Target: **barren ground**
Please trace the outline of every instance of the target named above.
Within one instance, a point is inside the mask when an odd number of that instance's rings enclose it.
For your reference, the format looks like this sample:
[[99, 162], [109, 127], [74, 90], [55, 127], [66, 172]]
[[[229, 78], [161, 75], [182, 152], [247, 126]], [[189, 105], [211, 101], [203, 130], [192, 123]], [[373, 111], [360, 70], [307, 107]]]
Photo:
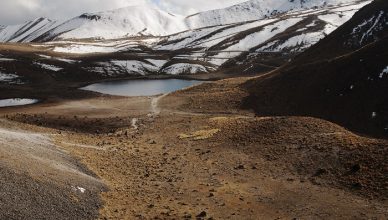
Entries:
[[[4, 141], [3, 128], [7, 133], [12, 126], [29, 132], [42, 133], [53, 142], [55, 149], [66, 152], [63, 157], [76, 158], [99, 178], [81, 185], [88, 191], [97, 187], [93, 181], [102, 182], [109, 189], [100, 194], [103, 205], [99, 211], [101, 219], [292, 219], [387, 219], [387, 141], [362, 137], [334, 124], [320, 119], [303, 117], [257, 117], [251, 111], [241, 110], [241, 100], [248, 94], [239, 86], [249, 78], [238, 78], [209, 83], [161, 97], [146, 97], [130, 98], [103, 96], [75, 101], [65, 101], [54, 104], [40, 104], [35, 106], [0, 110], [4, 118], [1, 125], [0, 141]], [[15, 152], [7, 150], [9, 141], [1, 142], [2, 167], [15, 170], [19, 163], [3, 163], [3, 158], [13, 157], [12, 161], [25, 161], [26, 149]], [[45, 179], [58, 184], [70, 182], [61, 170]], [[33, 147], [33, 151], [45, 160], [45, 164], [53, 164], [55, 154], [46, 154]], [[34, 166], [21, 167], [29, 178], [35, 177]], [[98, 199], [89, 194], [92, 201], [79, 204], [86, 208], [91, 202], [98, 203]], [[76, 218], [92, 217], [88, 212], [81, 212]], [[65, 192], [65, 187], [53, 190], [53, 194]], [[31, 141], [22, 139], [17, 146]], [[11, 201], [0, 200], [11, 207]], [[29, 210], [31, 206], [27, 206], [26, 213], [35, 214]], [[84, 177], [74, 177], [74, 181], [79, 181]], [[47, 165], [33, 163], [38, 167]]]

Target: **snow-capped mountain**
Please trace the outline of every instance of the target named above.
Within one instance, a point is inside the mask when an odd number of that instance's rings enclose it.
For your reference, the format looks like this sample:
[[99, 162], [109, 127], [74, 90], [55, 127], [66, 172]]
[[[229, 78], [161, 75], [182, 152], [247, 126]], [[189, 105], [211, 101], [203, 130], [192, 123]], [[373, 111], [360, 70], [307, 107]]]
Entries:
[[251, 0], [226, 8], [204, 12], [189, 16], [186, 18], [186, 22], [190, 27], [195, 28], [210, 26], [229, 24], [247, 21], [257, 20], [284, 13], [312, 9], [326, 8], [330, 6], [353, 3], [357, 1], [351, 0], [271, 0]]
[[161, 10], [147, 6], [132, 6], [110, 11], [91, 14], [85, 14], [67, 21], [45, 33], [43, 37], [36, 38], [36, 40], [43, 41], [51, 40], [56, 38], [63, 39], [97, 38], [104, 39], [114, 39], [132, 36], [163, 36], [183, 31], [187, 29], [182, 16], [173, 15]]
[[45, 18], [41, 18], [18, 25], [7, 26], [2, 31], [0, 27], [0, 42], [37, 42], [50, 41], [56, 39], [86, 39], [90, 38], [99, 39], [114, 39], [132, 36], [163, 36], [187, 30], [184, 16], [174, 15], [148, 5], [140, 6], [131, 6], [114, 10], [96, 13], [86, 13], [66, 21], [52, 21]]
[[[282, 65], [288, 60], [313, 45], [336, 29], [348, 20], [361, 8], [371, 2], [370, 0], [252, 0], [227, 8], [203, 12], [186, 17], [175, 15], [147, 6], [135, 6], [104, 12], [82, 15], [64, 22], [57, 22], [46, 19], [39, 19], [22, 25], [10, 26], [0, 31], [0, 40], [6, 42], [33, 42], [34, 48], [41, 49], [42, 53], [36, 55], [41, 58], [46, 53], [46, 58], [38, 62], [58, 66], [65, 72], [70, 64], [53, 61], [65, 56], [70, 56], [74, 59], [70, 66], [79, 72], [83, 71], [106, 77], [122, 77], [130, 75], [165, 74], [190, 74], [211, 72], [233, 68], [237, 66], [242, 73], [266, 71], [276, 68]], [[86, 53], [89, 57], [86, 63], [84, 59]], [[53, 67], [46, 70], [53, 71]]]
[[114, 39], [126, 37], [143, 36], [164, 36], [178, 33], [184, 31], [207, 27], [232, 24], [263, 19], [284, 13], [303, 11], [311, 9], [317, 10], [345, 4], [353, 4], [361, 1], [358, 0], [255, 0], [251, 0], [246, 2], [222, 9], [203, 12], [186, 17], [171, 14], [149, 5], [139, 6], [131, 6], [124, 8], [104, 12], [94, 13], [87, 13], [64, 22], [40, 18], [21, 25], [16, 25], [7, 27], [0, 32], [0, 41], [7, 42], [16, 42], [49, 41], [55, 39], [83, 39], [87, 38], [108, 39]]

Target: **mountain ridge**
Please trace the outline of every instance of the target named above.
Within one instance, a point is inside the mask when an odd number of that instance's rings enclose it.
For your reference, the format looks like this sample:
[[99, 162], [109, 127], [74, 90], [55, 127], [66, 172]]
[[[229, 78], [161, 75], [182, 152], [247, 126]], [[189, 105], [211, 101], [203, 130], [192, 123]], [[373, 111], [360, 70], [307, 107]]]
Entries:
[[[128, 36], [117, 39], [92, 38], [86, 35], [94, 32], [89, 30], [113, 15], [117, 17], [116, 10], [105, 12], [101, 14], [82, 14], [64, 25], [54, 28], [52, 32], [45, 31], [44, 27], [58, 24], [43, 18], [39, 26], [28, 26], [20, 31], [18, 39], [24, 39], [35, 42], [19, 45], [33, 47], [32, 54], [24, 54], [32, 70], [36, 70], [38, 74], [43, 71], [51, 73], [55, 77], [79, 80], [86, 80], [90, 78], [103, 79], [157, 75], [167, 75], [222, 74], [258, 74], [273, 70], [289, 62], [297, 55], [314, 45], [352, 17], [356, 12], [371, 1], [345, 0], [353, 2], [336, 5], [326, 5], [321, 8], [304, 9], [275, 14], [263, 19], [192, 29], [165, 36], [149, 36], [146, 32], [152, 29], [144, 30], [147, 19], [143, 19], [142, 23], [138, 22], [137, 31], [141, 36], [132, 37]], [[15, 73], [13, 66], [22, 61], [20, 57], [16, 56], [3, 54], [9, 61], [9, 65], [4, 65], [3, 69], [4, 73]], [[89, 38], [77, 39], [60, 39], [64, 35], [81, 35]], [[81, 22], [85, 27], [83, 35], [80, 28], [76, 29], [70, 27], [79, 27]], [[123, 8], [120, 14], [126, 17], [128, 9]], [[175, 16], [167, 13], [162, 15], [175, 20]], [[313, 0], [314, 4], [322, 5], [323, 1]], [[153, 12], [159, 13], [156, 9], [147, 9]], [[297, 3], [288, 4], [286, 8]], [[307, 8], [312, 7], [310, 2]], [[37, 37], [30, 34], [36, 33]]]
[[287, 12], [316, 8], [326, 8], [332, 5], [340, 5], [361, 2], [363, 0], [303, 0], [295, 1], [286, 0], [276, 1], [250, 0], [230, 7], [202, 12], [187, 16], [175, 15], [164, 11], [156, 7], [145, 5], [130, 6], [118, 9], [94, 13], [86, 13], [68, 20], [62, 21], [42, 21], [37, 23], [29, 22], [23, 23], [32, 29], [36, 29], [40, 32], [26, 33], [24, 38], [15, 37], [13, 32], [23, 32], [22, 25], [7, 26], [4, 30], [0, 30], [0, 41], [7, 42], [15, 42], [48, 41], [56, 39], [80, 39], [85, 38], [108, 39], [115, 39], [124, 37], [147, 36], [165, 36], [195, 29], [213, 26], [224, 25], [263, 19], [275, 15]]

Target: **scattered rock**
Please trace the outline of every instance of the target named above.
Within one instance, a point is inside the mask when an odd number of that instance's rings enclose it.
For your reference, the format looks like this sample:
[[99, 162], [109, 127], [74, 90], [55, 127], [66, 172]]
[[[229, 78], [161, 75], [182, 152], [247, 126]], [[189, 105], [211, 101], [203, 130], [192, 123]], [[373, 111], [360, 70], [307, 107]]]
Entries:
[[191, 219], [192, 217], [192, 215], [190, 214], [186, 214], [182, 217], [185, 219]]
[[234, 169], [238, 170], [242, 170], [246, 168], [245, 167], [244, 165], [239, 165], [234, 168]]
[[354, 183], [352, 186], [352, 188], [358, 190], [362, 189], [362, 187], [363, 187], [361, 183], [357, 182], [358, 183]]
[[352, 167], [350, 171], [351, 173], [355, 173], [361, 170], [361, 166], [358, 164], [357, 164], [353, 166]]
[[204, 211], [203, 211], [196, 216], [198, 220], [199, 219], [204, 218], [207, 216], [207, 213]]
[[327, 171], [328, 170], [321, 168], [320, 169], [319, 168], [313, 176], [315, 176], [313, 177], [320, 176], [327, 173]]

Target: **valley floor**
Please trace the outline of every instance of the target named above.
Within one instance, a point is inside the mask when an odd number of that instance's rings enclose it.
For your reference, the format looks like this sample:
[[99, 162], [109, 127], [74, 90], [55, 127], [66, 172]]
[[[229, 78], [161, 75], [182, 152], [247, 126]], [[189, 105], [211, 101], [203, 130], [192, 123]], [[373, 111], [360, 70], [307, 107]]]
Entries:
[[[103, 96], [73, 101], [65, 101], [53, 104], [44, 104], [16, 109], [1, 109], [0, 113], [3, 117], [0, 130], [0, 156], [5, 159], [6, 154], [23, 155], [24, 151], [7, 151], [6, 146], [17, 146], [25, 143], [13, 143], [4, 137], [3, 130], [17, 129], [45, 136], [50, 139], [54, 148], [73, 165], [75, 158], [87, 167], [81, 169], [85, 174], [74, 177], [74, 181], [84, 180], [75, 185], [54, 169], [44, 180], [36, 179], [29, 165], [22, 168], [28, 183], [32, 181], [47, 182], [58, 187], [50, 195], [61, 194], [64, 201], [69, 201], [69, 210], [73, 206], [87, 207], [77, 214], [75, 218], [94, 218], [93, 209], [100, 211], [99, 219], [388, 219], [386, 166], [388, 141], [368, 138], [354, 134], [339, 126], [323, 120], [305, 117], [258, 117], [252, 112], [242, 109], [242, 100], [248, 95], [241, 85], [251, 78], [236, 78], [204, 84], [160, 97], [144, 97], [132, 98]], [[24, 217], [36, 213], [27, 209], [41, 210], [41, 215], [50, 214], [39, 202], [36, 207], [26, 204]], [[18, 164], [1, 162], [2, 170], [15, 170]], [[12, 194], [0, 200], [11, 208]], [[94, 196], [101, 192], [102, 208]], [[79, 193], [80, 188], [71, 189], [81, 184], [86, 194]], [[22, 189], [19, 181], [10, 188]], [[0, 218], [13, 216], [0, 211]], [[35, 196], [26, 189], [27, 198]], [[54, 157], [49, 164], [59, 163]], [[99, 179], [92, 177], [91, 170]], [[48, 164], [35, 164], [44, 167]], [[36, 152], [43, 157], [44, 153]], [[101, 187], [100, 181], [106, 185]], [[22, 140], [28, 144], [28, 139]]]

